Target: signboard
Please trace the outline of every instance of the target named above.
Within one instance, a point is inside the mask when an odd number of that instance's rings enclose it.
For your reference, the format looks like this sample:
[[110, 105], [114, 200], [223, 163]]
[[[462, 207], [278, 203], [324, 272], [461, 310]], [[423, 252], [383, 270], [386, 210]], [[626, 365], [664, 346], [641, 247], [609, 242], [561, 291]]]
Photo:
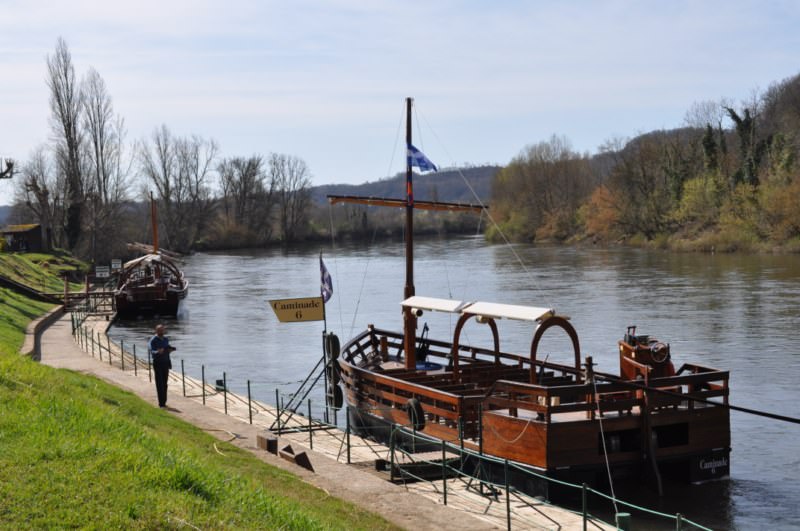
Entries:
[[294, 322], [317, 321], [324, 319], [324, 305], [321, 297], [311, 297], [309, 298], [303, 298], [272, 300], [269, 301], [270, 305], [280, 322]]
[[122, 267], [121, 259], [116, 258], [118, 259], [112, 259], [111, 262], [111, 270], [113, 271], [117, 271], [121, 269]]
[[109, 266], [95, 266], [95, 278], [109, 278], [110, 276], [110, 271]]

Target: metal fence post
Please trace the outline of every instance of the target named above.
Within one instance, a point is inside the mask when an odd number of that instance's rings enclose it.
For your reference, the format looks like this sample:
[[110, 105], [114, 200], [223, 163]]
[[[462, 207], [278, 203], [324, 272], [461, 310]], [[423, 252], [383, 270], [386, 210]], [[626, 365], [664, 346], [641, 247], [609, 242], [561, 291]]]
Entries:
[[676, 516], [676, 531], [682, 531], [682, 517], [681, 513], [677, 513]]
[[182, 389], [183, 395], [185, 398], [186, 394], [185, 373], [184, 359], [182, 357], [181, 362], [181, 367], [182, 385]]
[[394, 475], [395, 445], [394, 441], [395, 431], [395, 427], [394, 423], [391, 424], [390, 441], [390, 481], [394, 482]]
[[150, 350], [148, 346], [148, 379], [151, 383], [152, 381], [151, 362], [151, 355], [152, 355]]
[[510, 490], [508, 472], [508, 459], [504, 459], [504, 477], [506, 493], [506, 501], [507, 523], [507, 529], [510, 531], [511, 529], [511, 519], [510, 496]]
[[[106, 335], [107, 339], [107, 349], [109, 357], [109, 360], [111, 360], [111, 347], [110, 336]], [[111, 361], [108, 363], [111, 364]]]
[[347, 464], [351, 464], [350, 437], [350, 416], [349, 414], [350, 408], [349, 404], [346, 409], [346, 430], [347, 452]]
[[276, 405], [276, 420], [277, 428], [279, 435], [281, 432], [281, 426], [280, 422], [281, 412], [279, 395], [279, 391], [276, 387], [275, 391]]
[[249, 422], [252, 426], [252, 416], [251, 395], [251, 388], [250, 381], [248, 378], [247, 383], [248, 405], [249, 418]]
[[584, 482], [582, 485], [582, 511], [583, 531], [587, 531], [587, 484]]
[[202, 402], [204, 406], [206, 403], [206, 395], [205, 388], [206, 390], [205, 381], [205, 376], [204, 365], [201, 365], [201, 377], [202, 383], [201, 381], [202, 389]]
[[226, 372], [223, 372], [223, 385], [224, 407], [224, 411], [226, 415], [228, 414], [227, 399], [227, 389]]
[[133, 347], [133, 352], [134, 370], [135, 376], [138, 376], [138, 363], [136, 351], [136, 345], [134, 342]]
[[124, 352], [125, 354], [124, 347], [124, 340], [120, 338], [120, 353], [122, 370], [124, 371], [125, 370], [124, 357]]
[[442, 439], [442, 478], [443, 486], [442, 484], [443, 492], [443, 502], [446, 507], [447, 503], [447, 476], [446, 453], [446, 442]]
[[308, 402], [308, 412], [309, 434], [309, 439], [310, 449], [313, 450], [313, 426], [312, 419], [311, 404], [311, 400], [309, 397]]

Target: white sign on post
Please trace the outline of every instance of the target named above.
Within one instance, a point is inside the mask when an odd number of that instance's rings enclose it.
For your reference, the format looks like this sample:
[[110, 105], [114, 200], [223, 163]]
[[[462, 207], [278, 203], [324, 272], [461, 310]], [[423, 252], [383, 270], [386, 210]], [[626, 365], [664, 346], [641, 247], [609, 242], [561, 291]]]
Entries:
[[109, 266], [95, 266], [95, 277], [98, 278], [109, 278], [110, 276], [110, 271]]

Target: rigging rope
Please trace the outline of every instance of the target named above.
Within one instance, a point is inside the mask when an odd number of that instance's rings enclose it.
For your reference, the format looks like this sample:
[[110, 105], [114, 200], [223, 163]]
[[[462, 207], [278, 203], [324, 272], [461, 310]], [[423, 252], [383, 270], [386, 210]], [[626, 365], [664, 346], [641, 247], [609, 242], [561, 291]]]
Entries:
[[[604, 456], [613, 505], [614, 505], [615, 514], [619, 514], [614, 488], [608, 455], [602, 419], [602, 413], [599, 400], [595, 400], [595, 404], [597, 409], [597, 413], [596, 418], [598, 419]], [[592, 382], [594, 389], [595, 397], [598, 397], [596, 379], [592, 376]]]
[[[495, 228], [505, 244], [511, 251], [516, 260], [530, 281], [530, 285], [541, 295], [545, 301], [547, 306], [552, 308], [552, 306], [547, 298], [547, 294], [539, 286], [535, 278], [512, 244], [499, 225], [492, 216], [487, 206], [483, 202], [460, 168], [454, 167], [455, 170], [460, 176], [475, 200], [482, 208], [491, 224]], [[430, 130], [449, 160], [454, 161], [454, 159], [434, 130], [428, 123], [423, 114], [422, 119]]]

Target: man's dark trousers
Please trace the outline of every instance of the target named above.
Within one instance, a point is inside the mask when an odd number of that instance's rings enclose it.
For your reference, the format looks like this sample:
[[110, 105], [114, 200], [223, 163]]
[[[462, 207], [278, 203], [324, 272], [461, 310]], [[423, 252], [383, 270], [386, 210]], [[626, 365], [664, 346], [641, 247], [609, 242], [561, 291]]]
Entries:
[[167, 388], [168, 376], [171, 366], [171, 362], [168, 354], [156, 354], [153, 358], [153, 365], [155, 376], [155, 381], [159, 407], [165, 407], [167, 400]]

